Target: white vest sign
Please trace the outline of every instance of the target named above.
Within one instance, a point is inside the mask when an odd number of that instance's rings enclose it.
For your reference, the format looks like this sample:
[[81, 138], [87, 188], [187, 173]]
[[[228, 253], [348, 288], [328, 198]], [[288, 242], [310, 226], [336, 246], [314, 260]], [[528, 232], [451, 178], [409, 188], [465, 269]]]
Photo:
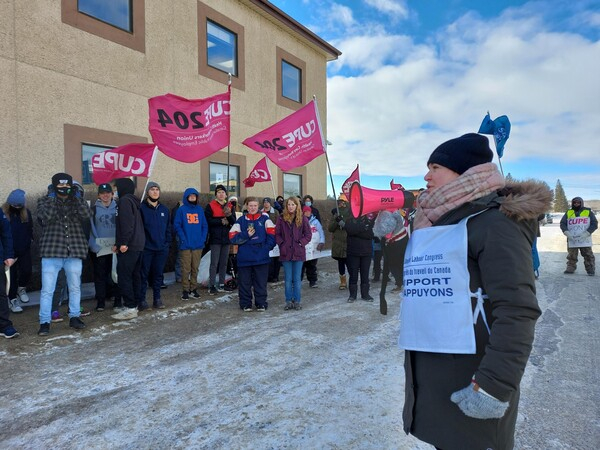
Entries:
[[[478, 314], [483, 311], [482, 306], [484, 296], [480, 293], [471, 295], [469, 284], [469, 274], [467, 264], [467, 217], [455, 225], [432, 227], [417, 230], [412, 233], [405, 255], [404, 274], [404, 287], [401, 298], [399, 347], [408, 350], [442, 353], [474, 354], [476, 350], [474, 329], [473, 325]], [[471, 300], [472, 296], [478, 297], [478, 305], [474, 315]]]

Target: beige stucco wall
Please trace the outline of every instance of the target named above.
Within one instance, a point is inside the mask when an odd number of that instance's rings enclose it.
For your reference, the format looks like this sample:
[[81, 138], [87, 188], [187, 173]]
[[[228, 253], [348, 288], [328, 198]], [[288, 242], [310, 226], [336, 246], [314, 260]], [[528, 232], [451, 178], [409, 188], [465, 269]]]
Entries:
[[[226, 91], [226, 85], [198, 75], [197, 0], [145, 0], [146, 51], [141, 53], [65, 24], [61, 20], [61, 2], [57, 0], [1, 0], [0, 7], [0, 106], [4, 118], [0, 122], [0, 144], [1, 162], [0, 202], [4, 201], [11, 190], [18, 187], [32, 193], [43, 192], [54, 173], [64, 170], [64, 123], [149, 138], [147, 98], [169, 92], [189, 98], [200, 98]], [[247, 167], [240, 168], [242, 180], [262, 155], [242, 147], [242, 140], [290, 114], [291, 110], [276, 104], [276, 84], [275, 49], [278, 45], [307, 63], [307, 100], [317, 95], [324, 131], [326, 127], [326, 55], [242, 2], [235, 0], [204, 0], [207, 5], [245, 27], [245, 91], [232, 90], [232, 129], [231, 152], [247, 156]], [[186, 165], [159, 154], [152, 179], [158, 180], [164, 190], [182, 191], [186, 186], [201, 186], [200, 162]], [[317, 198], [324, 198], [326, 191], [326, 164], [323, 155], [308, 165], [303, 189]], [[271, 183], [260, 183], [245, 193], [254, 195], [272, 195]], [[280, 181], [275, 173], [275, 187]]]

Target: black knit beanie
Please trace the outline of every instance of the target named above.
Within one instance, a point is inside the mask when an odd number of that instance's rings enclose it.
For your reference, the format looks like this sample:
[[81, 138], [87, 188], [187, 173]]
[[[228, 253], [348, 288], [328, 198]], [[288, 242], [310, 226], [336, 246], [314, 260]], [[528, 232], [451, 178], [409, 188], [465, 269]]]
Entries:
[[52, 178], [52, 184], [55, 188], [60, 184], [66, 184], [72, 187], [73, 185], [73, 180], [72, 176], [66, 173], [56, 173]]
[[472, 167], [493, 161], [493, 153], [489, 146], [489, 142], [487, 138], [476, 133], [469, 133], [457, 138], [452, 139], [441, 144], [435, 149], [429, 158], [427, 165], [432, 164], [438, 164], [451, 170], [459, 174], [462, 174]]
[[215, 188], [215, 196], [216, 196], [218, 191], [221, 190], [227, 193], [227, 191], [224, 185], [220, 184], [218, 184]]

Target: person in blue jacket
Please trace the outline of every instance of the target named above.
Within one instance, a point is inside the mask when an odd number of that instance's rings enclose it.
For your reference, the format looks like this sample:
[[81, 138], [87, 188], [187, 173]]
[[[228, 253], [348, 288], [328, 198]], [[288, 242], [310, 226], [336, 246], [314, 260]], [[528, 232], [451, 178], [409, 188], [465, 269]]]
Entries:
[[186, 188], [182, 199], [183, 205], [179, 207], [176, 213], [174, 221], [174, 229], [179, 239], [179, 255], [181, 263], [182, 279], [182, 300], [189, 300], [190, 296], [194, 298], [199, 298], [197, 278], [202, 251], [205, 245], [208, 230], [208, 226], [203, 209], [198, 202], [198, 198], [199, 192], [194, 188]]
[[168, 208], [160, 202], [160, 187], [158, 183], [150, 181], [146, 188], [146, 197], [142, 204], [140, 209], [146, 237], [142, 260], [141, 283], [141, 297], [142, 303], [137, 306], [139, 310], [147, 309], [146, 294], [148, 284], [153, 288], [153, 309], [164, 309], [165, 307], [161, 300], [161, 288], [164, 279], [163, 272], [168, 256], [171, 239], [171, 229], [170, 212]]
[[259, 212], [259, 200], [255, 197], [248, 197], [246, 201], [247, 213], [240, 217], [232, 227], [229, 234], [231, 243], [238, 245], [237, 263], [238, 267], [239, 296], [240, 308], [247, 312], [252, 311], [252, 299], [254, 290], [254, 301], [257, 312], [263, 312], [268, 308], [267, 295], [267, 284], [270, 260], [269, 252], [275, 247], [275, 226], [268, 215]]
[[[9, 268], [14, 262], [13, 255], [13, 249], [12, 234], [9, 221], [0, 208], [0, 259], [4, 268]], [[20, 336], [9, 319], [9, 309], [8, 298], [6, 294], [6, 278], [5, 274], [0, 274], [0, 335], [8, 339]]]

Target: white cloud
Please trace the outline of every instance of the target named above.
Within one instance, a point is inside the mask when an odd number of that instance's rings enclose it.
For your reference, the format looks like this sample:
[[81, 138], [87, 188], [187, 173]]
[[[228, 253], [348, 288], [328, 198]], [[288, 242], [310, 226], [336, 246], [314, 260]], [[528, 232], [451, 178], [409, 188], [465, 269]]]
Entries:
[[385, 14], [398, 18], [405, 19], [409, 17], [409, 11], [406, 5], [406, 1], [392, 0], [365, 0], [365, 3], [370, 6]]
[[[349, 174], [359, 161], [363, 173], [398, 176], [419, 176], [425, 172], [424, 164], [429, 153], [443, 140], [476, 130], [488, 109], [493, 117], [508, 114], [513, 126], [503, 160], [506, 172], [529, 171], [529, 176], [536, 176], [531, 167], [520, 168], [519, 163], [533, 159], [566, 163], [597, 163], [600, 131], [600, 84], [596, 81], [600, 70], [600, 42], [592, 42], [577, 34], [548, 31], [538, 19], [531, 19], [514, 8], [496, 20], [487, 22], [468, 14], [442, 31], [426, 45], [416, 45], [409, 37], [398, 35], [363, 35], [348, 38], [335, 44], [344, 53], [328, 83], [328, 138], [336, 144], [328, 150], [334, 173]], [[547, 172], [547, 181], [554, 188], [556, 173]], [[351, 68], [355, 76], [341, 76], [346, 68]]]
[[330, 20], [337, 25], [345, 27], [349, 27], [354, 25], [355, 23], [352, 10], [348, 7], [334, 2], [331, 6], [330, 15]]

